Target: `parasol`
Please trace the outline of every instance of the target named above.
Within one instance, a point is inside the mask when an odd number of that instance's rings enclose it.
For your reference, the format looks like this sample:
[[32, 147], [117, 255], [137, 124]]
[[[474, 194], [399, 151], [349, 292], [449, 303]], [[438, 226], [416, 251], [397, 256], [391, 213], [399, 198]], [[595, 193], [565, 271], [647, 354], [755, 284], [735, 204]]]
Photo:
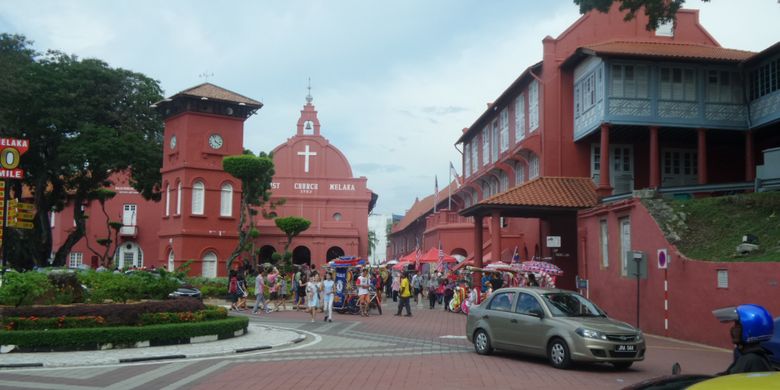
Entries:
[[513, 268], [514, 267], [522, 272], [543, 272], [550, 275], [555, 276], [563, 275], [563, 271], [557, 266], [551, 263], [542, 261], [526, 261], [518, 264], [517, 263], [513, 264]]

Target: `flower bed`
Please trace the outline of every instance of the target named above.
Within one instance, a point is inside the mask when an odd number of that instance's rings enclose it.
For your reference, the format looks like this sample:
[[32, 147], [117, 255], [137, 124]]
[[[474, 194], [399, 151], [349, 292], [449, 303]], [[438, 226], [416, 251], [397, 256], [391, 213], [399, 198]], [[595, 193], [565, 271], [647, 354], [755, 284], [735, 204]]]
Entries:
[[[34, 316], [24, 317], [3, 317], [0, 323], [0, 328], [10, 331], [61, 329], [84, 328], [90, 328], [111, 326], [104, 317], [100, 316], [89, 315], [85, 316], [70, 317], [66, 316], [43, 318]], [[142, 326], [175, 323], [210, 321], [227, 318], [227, 311], [220, 307], [211, 307], [207, 309], [193, 312], [189, 311], [175, 312], [161, 312], [143, 313], [138, 316], [137, 320], [129, 323], [113, 324], [129, 326], [138, 325]]]
[[119, 326], [88, 328], [32, 330], [0, 331], [0, 345], [14, 345], [18, 347], [14, 351], [27, 352], [39, 352], [81, 350], [92, 350], [132, 346], [140, 343], [151, 346], [182, 344], [190, 343], [192, 337], [215, 335], [220, 339], [230, 338], [245, 333], [249, 320], [245, 317], [230, 317], [211, 321], [174, 323], [144, 326]]
[[62, 317], [93, 317], [96, 322], [98, 317], [102, 317], [107, 325], [134, 325], [140, 323], [142, 314], [153, 313], [167, 313], [194, 312], [205, 310], [206, 306], [199, 300], [191, 298], [181, 298], [181, 299], [162, 301], [154, 301], [126, 304], [92, 304], [57, 306], [36, 306], [4, 307], [0, 308], [0, 315], [3, 319], [3, 323], [7, 322], [4, 318], [27, 318], [34, 317], [40, 319], [46, 318], [55, 319]]

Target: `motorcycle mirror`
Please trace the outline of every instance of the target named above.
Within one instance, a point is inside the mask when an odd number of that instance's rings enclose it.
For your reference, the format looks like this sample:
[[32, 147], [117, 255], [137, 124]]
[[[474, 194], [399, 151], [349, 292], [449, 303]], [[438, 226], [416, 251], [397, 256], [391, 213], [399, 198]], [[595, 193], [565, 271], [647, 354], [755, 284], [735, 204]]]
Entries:
[[680, 375], [681, 371], [681, 365], [677, 362], [675, 362], [672, 367], [672, 375]]

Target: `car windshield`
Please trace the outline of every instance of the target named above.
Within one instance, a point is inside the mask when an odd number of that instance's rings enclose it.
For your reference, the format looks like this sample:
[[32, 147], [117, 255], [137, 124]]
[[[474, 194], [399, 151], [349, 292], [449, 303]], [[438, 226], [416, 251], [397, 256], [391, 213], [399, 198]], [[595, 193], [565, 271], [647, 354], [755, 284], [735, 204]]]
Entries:
[[580, 295], [574, 293], [560, 292], [543, 294], [542, 293], [545, 303], [553, 316], [560, 317], [599, 317], [606, 316], [604, 312], [597, 307], [596, 305]]

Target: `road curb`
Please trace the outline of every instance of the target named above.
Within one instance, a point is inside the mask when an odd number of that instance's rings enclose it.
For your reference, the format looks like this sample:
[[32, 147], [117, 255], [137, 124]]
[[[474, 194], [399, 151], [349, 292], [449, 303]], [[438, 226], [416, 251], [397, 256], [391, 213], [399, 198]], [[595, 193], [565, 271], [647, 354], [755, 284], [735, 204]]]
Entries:
[[[301, 343], [307, 339], [306, 334], [288, 329], [284, 329], [297, 334], [295, 338], [285, 343], [277, 345], [269, 345], [264, 343], [220, 352], [207, 352], [183, 354], [171, 354], [151, 356], [144, 356], [115, 359], [96, 365], [125, 364], [172, 360], [225, 356], [226, 357], [243, 354], [251, 352], [266, 351], [282, 348]], [[7, 369], [32, 368], [57, 368], [68, 367], [64, 365], [41, 362], [21, 362], [19, 363], [0, 364], [0, 370]], [[278, 328], [271, 325], [263, 324], [262, 327], [273, 328]], [[47, 352], [39, 352], [44, 355]], [[197, 343], [203, 345], [207, 343]], [[216, 343], [220, 341], [212, 341]]]

